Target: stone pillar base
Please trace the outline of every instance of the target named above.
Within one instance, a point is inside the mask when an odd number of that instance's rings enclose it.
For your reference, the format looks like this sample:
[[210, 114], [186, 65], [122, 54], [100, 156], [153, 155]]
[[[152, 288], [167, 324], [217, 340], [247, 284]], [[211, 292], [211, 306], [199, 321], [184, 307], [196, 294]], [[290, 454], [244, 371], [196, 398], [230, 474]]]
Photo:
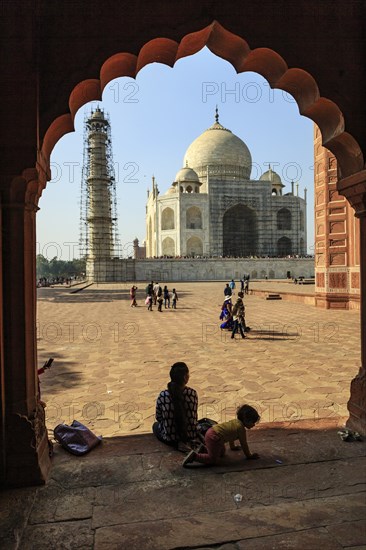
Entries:
[[358, 432], [363, 435], [366, 435], [366, 372], [362, 367], [357, 376], [351, 381], [351, 395], [347, 405], [350, 415], [350, 416], [347, 422], [347, 427]]
[[29, 417], [17, 414], [13, 414], [8, 420], [6, 428], [5, 459], [4, 478], [0, 481], [7, 487], [20, 487], [44, 484], [48, 478], [51, 467], [51, 460], [49, 454], [49, 449], [47, 432], [45, 424], [45, 415], [43, 407], [39, 404], [33, 414]]
[[360, 295], [343, 294], [323, 293], [315, 292], [315, 306], [325, 309], [347, 309], [345, 310], [353, 309], [360, 310]]

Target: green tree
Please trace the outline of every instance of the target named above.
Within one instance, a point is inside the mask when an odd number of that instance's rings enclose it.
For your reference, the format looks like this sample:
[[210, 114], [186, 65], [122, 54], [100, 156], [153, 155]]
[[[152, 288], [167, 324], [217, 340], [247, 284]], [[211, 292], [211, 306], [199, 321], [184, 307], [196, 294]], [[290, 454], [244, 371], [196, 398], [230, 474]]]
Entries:
[[50, 273], [49, 262], [42, 254], [38, 254], [36, 257], [36, 274], [37, 278], [45, 277], [49, 277]]
[[49, 261], [43, 255], [39, 254], [36, 258], [36, 270], [37, 278], [45, 277], [48, 278], [54, 278], [61, 277], [68, 278], [85, 274], [86, 268], [86, 258], [75, 259], [71, 261], [67, 261], [59, 260], [56, 256]]

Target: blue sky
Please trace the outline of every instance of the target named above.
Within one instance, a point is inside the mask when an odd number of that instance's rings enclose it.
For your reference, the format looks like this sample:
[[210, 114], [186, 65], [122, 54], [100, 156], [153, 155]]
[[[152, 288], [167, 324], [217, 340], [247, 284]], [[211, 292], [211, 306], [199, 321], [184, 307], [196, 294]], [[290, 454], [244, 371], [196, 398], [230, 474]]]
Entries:
[[251, 178], [256, 179], [271, 166], [280, 175], [285, 186], [283, 193], [291, 191], [291, 178], [299, 183], [299, 196], [304, 197], [304, 187], [308, 189], [307, 225], [308, 229], [308, 253], [314, 253], [313, 135], [313, 121], [299, 115], [297, 104], [290, 95], [280, 90], [271, 90], [266, 80], [256, 73], [237, 74], [231, 65], [205, 48], [195, 55], [178, 61], [173, 69], [157, 63], [146, 66], [135, 79], [121, 78], [110, 82], [105, 89], [102, 102], [93, 102], [80, 109], [75, 120], [75, 132], [65, 135], [56, 145], [51, 156], [52, 179], [41, 197], [37, 217], [37, 252], [50, 259], [57, 255], [59, 259], [68, 260], [79, 256], [80, 185], [83, 156], [83, 122], [85, 113], [98, 104], [109, 114], [111, 122], [113, 155], [116, 173], [119, 234], [124, 256], [132, 254], [132, 241], [136, 237], [142, 242], [145, 237], [145, 209], [147, 189], [151, 187], [151, 176], [155, 176], [160, 192], [164, 193], [174, 180], [176, 174], [183, 164], [183, 158], [188, 145], [214, 122], [215, 108], [218, 104], [220, 122], [245, 142], [251, 152], [253, 163]]

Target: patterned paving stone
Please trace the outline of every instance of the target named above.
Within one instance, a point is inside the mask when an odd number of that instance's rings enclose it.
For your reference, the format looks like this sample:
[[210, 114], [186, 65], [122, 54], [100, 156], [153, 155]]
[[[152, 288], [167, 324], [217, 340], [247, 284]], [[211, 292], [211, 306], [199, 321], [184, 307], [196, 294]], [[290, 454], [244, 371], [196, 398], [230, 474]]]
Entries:
[[[76, 295], [64, 288], [38, 289], [38, 347], [40, 364], [50, 356], [55, 356], [54, 365], [41, 378], [42, 397], [48, 403], [47, 412], [48, 426], [52, 428], [61, 421], [70, 422], [75, 418], [102, 431], [104, 436], [121, 433], [150, 432], [157, 393], [168, 383], [170, 365], [177, 360], [185, 360], [191, 369], [190, 385], [197, 390], [202, 411], [208, 412], [217, 420], [245, 399], [260, 408], [264, 421], [287, 420], [294, 417], [294, 404], [301, 404], [301, 418], [313, 418], [314, 414], [328, 416], [333, 412], [341, 422], [346, 416], [350, 381], [358, 371], [360, 347], [359, 340], [359, 313], [355, 311], [330, 311], [291, 301], [269, 302], [258, 296], [245, 296], [247, 324], [253, 328], [245, 341], [230, 339], [230, 334], [219, 329], [219, 316], [223, 295], [224, 283], [179, 283], [180, 300], [178, 309], [148, 312], [143, 304], [143, 291], [139, 290], [137, 296], [139, 307], [129, 308], [128, 283], [94, 285]], [[285, 282], [266, 283], [279, 291], [293, 291], [293, 285]], [[312, 293], [312, 289], [300, 288], [296, 292]], [[134, 422], [125, 422], [132, 415]], [[265, 283], [254, 283], [263, 288]]]

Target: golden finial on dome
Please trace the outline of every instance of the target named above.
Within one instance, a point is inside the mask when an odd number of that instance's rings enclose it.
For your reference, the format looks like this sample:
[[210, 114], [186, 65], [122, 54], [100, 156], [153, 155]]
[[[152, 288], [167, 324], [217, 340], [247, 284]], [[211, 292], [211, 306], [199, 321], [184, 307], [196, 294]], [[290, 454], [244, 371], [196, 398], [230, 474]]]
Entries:
[[216, 104], [216, 108], [215, 112], [216, 110], [215, 119], [216, 123], [219, 123], [219, 116], [218, 111], [218, 107]]

